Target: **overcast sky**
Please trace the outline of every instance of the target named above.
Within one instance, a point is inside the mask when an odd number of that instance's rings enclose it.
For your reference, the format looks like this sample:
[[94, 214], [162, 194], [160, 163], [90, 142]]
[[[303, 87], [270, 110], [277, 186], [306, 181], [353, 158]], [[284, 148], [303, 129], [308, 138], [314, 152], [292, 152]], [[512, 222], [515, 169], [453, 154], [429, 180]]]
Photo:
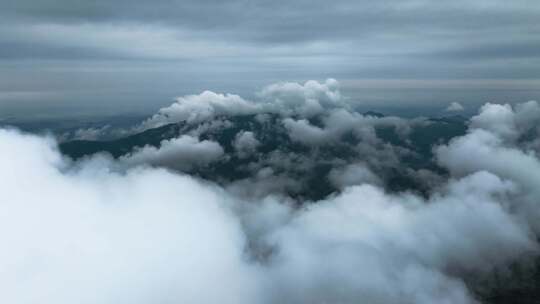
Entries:
[[150, 112], [169, 103], [176, 96], [209, 90], [236, 93], [248, 97], [268, 83], [279, 81], [323, 80], [330, 77], [340, 80], [343, 93], [365, 108], [418, 108], [443, 109], [452, 102], [460, 102], [467, 110], [485, 102], [517, 102], [540, 98], [540, 0], [375, 1], [359, 0], [298, 0], [294, 1], [140, 0], [97, 1], [79, 0], [0, 0], [0, 118], [48, 115], [94, 115]]

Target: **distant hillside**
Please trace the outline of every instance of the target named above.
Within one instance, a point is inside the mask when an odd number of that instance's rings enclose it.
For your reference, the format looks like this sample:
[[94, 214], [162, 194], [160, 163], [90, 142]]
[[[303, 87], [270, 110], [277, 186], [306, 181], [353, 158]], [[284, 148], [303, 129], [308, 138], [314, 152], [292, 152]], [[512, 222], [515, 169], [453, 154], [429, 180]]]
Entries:
[[[194, 168], [188, 172], [218, 182], [227, 183], [252, 177], [254, 168], [271, 167], [275, 174], [285, 173], [289, 176], [296, 176], [300, 182], [299, 188], [289, 190], [289, 194], [314, 200], [323, 198], [337, 189], [328, 182], [328, 175], [338, 162], [343, 164], [360, 162], [376, 164], [375, 156], [363, 154], [356, 147], [361, 141], [348, 134], [344, 134], [338, 141], [315, 147], [302, 144], [291, 139], [279, 116], [267, 114], [263, 122], [255, 115], [250, 115], [214, 118], [214, 123], [222, 123], [220, 127], [208, 127], [210, 123], [189, 124], [181, 123], [171, 124], [148, 130], [119, 139], [107, 141], [76, 140], [62, 143], [60, 147], [63, 154], [75, 159], [101, 152], [109, 153], [116, 158], [131, 153], [136, 149], [146, 146], [160, 147], [162, 141], [179, 137], [180, 135], [197, 133], [201, 140], [212, 140], [222, 146], [227, 156], [207, 166]], [[432, 161], [432, 149], [434, 145], [448, 142], [451, 138], [465, 134], [467, 120], [455, 117], [427, 119], [425, 123], [414, 126], [405, 140], [394, 127], [382, 126], [375, 129], [381, 142], [372, 149], [386, 149], [384, 145], [403, 148], [410, 152], [399, 156], [401, 162], [408, 166], [390, 166], [377, 167], [391, 190], [396, 191], [410, 190], [425, 193], [430, 187], [410, 176], [407, 167], [416, 170], [427, 169], [440, 173], [445, 172]], [[235, 153], [234, 141], [238, 133], [246, 131], [252, 132], [260, 143], [255, 153], [241, 157]], [[295, 161], [304, 161], [307, 165], [290, 168], [276, 163], [275, 157]], [[384, 117], [381, 113], [367, 112], [365, 116]], [[315, 125], [320, 124], [319, 118], [315, 117], [309, 121]], [[295, 159], [301, 155], [304, 159]]]

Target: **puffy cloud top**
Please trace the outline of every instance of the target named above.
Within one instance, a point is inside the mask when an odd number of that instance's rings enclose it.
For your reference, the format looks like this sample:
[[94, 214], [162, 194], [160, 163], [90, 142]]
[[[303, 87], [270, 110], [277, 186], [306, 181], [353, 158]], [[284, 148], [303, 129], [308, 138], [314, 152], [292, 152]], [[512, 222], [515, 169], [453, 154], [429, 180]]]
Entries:
[[445, 111], [450, 112], [457, 112], [464, 111], [465, 108], [460, 103], [456, 102], [452, 102], [445, 110]]
[[178, 169], [179, 170], [188, 170], [195, 166], [204, 166], [216, 160], [224, 154], [224, 150], [218, 143], [206, 140], [200, 141], [196, 138], [187, 135], [183, 135], [178, 138], [162, 141], [159, 148], [151, 146], [146, 146], [137, 149], [133, 152], [120, 158], [120, 161], [129, 165], [142, 165], [146, 164]]
[[506, 140], [516, 140], [528, 131], [536, 131], [535, 128], [537, 128], [540, 123], [540, 105], [535, 101], [530, 101], [525, 103], [519, 104], [514, 108], [509, 104], [496, 104], [488, 103], [482, 106], [478, 115], [474, 116], [471, 120], [471, 127], [489, 131], [497, 135]]
[[177, 98], [176, 102], [169, 106], [161, 109], [154, 115], [142, 124], [138, 129], [146, 129], [160, 126], [165, 124], [178, 122], [195, 123], [207, 120], [220, 115], [239, 115], [269, 113], [274, 113], [286, 116], [297, 115], [303, 117], [310, 117], [314, 115], [323, 113], [327, 109], [339, 107], [340, 108], [346, 107], [342, 100], [338, 82], [334, 79], [328, 79], [323, 83], [311, 80], [303, 84], [288, 82], [273, 84], [266, 87], [258, 94], [259, 100], [251, 101], [234, 94], [220, 94], [209, 91], [205, 91], [198, 95], [189, 95]]

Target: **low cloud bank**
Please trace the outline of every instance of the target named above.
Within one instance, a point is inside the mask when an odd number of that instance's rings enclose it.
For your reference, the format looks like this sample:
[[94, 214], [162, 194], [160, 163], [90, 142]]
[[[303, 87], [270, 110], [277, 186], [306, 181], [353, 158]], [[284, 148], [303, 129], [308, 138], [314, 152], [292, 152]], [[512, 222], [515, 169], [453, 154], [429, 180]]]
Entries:
[[182, 122], [190, 124], [206, 121], [218, 116], [226, 115], [231, 116], [264, 113], [276, 113], [287, 117], [291, 116], [310, 117], [322, 113], [331, 108], [342, 108], [348, 106], [343, 100], [339, 88], [339, 83], [334, 79], [328, 79], [322, 83], [312, 80], [302, 84], [291, 82], [285, 82], [268, 85], [257, 93], [257, 101], [248, 100], [234, 94], [222, 94], [209, 91], [205, 91], [198, 95], [188, 95], [177, 98], [176, 102], [169, 106], [161, 109], [154, 115], [142, 123], [136, 130], [143, 130], [158, 127], [166, 124]]
[[464, 106], [460, 103], [456, 102], [452, 102], [445, 110], [447, 112], [460, 112], [465, 110]]
[[183, 135], [179, 137], [169, 140], [165, 140], [161, 142], [159, 147], [145, 146], [141, 148], [137, 148], [132, 152], [120, 158], [119, 161], [131, 166], [144, 164], [171, 168], [181, 170], [188, 170], [196, 166], [205, 166], [221, 157], [224, 153], [223, 148], [216, 142], [205, 140], [201, 141], [197, 138], [187, 135]]
[[[0, 190], [0, 241], [4, 250], [0, 254], [0, 301], [7, 303], [357, 303], [477, 303], [476, 284], [538, 252], [540, 168], [537, 148], [539, 103], [530, 102], [515, 106], [486, 104], [473, 119], [468, 133], [436, 148], [435, 157], [450, 172], [451, 176], [426, 199], [410, 193], [389, 194], [381, 186], [380, 178], [361, 163], [344, 165], [331, 172], [332, 181], [344, 190], [318, 202], [298, 202], [284, 195], [248, 200], [236, 194], [244, 188], [240, 182], [225, 189], [203, 180], [162, 169], [139, 165], [165, 161], [185, 166], [194, 162], [210, 162], [224, 153], [219, 144], [187, 135], [161, 143], [160, 148], [146, 147], [118, 160], [103, 159], [98, 156], [74, 162], [61, 156], [53, 139], [24, 134], [14, 130], [0, 130]], [[287, 186], [293, 178], [281, 175], [270, 169], [261, 169], [247, 186], [258, 187]], [[258, 144], [253, 134], [243, 133], [235, 139], [239, 151], [256, 150]], [[339, 129], [323, 123], [319, 133]], [[290, 124], [304, 129], [308, 122], [300, 120]], [[295, 86], [287, 89], [302, 93], [304, 88]], [[337, 96], [324, 93], [330, 102]], [[316, 87], [316, 95], [326, 90]]]

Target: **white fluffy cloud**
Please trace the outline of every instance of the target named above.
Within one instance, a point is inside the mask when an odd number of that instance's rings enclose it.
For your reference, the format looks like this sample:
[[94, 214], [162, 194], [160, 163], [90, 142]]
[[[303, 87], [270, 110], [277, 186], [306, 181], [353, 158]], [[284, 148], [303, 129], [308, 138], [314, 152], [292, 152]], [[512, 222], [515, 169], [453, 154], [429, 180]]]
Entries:
[[254, 152], [255, 152], [260, 143], [255, 136], [253, 132], [249, 131], [241, 131], [236, 137], [233, 143], [235, 149], [240, 157], [245, 157]]
[[488, 173], [478, 173], [449, 186], [445, 196], [435, 198], [427, 204], [414, 196], [387, 196], [380, 189], [367, 185], [350, 188], [342, 195], [313, 205], [297, 215], [289, 224], [277, 228], [270, 238], [279, 249], [274, 259], [276, 266], [276, 293], [281, 303], [355, 303], [359, 301], [373, 303], [471, 303], [475, 302], [458, 276], [449, 276], [445, 270], [455, 273], [483, 273], [506, 263], [522, 253], [533, 250], [534, 246], [526, 231], [504, 208], [496, 197], [510, 189], [511, 185]]
[[365, 116], [356, 112], [346, 110], [345, 108], [335, 108], [327, 111], [321, 116], [323, 126], [319, 127], [312, 124], [306, 119], [302, 119], [296, 120], [292, 118], [287, 118], [283, 119], [283, 123], [288, 132], [292, 140], [313, 146], [321, 145], [337, 141], [339, 141], [341, 136], [350, 131], [357, 139], [372, 143], [379, 141], [375, 132], [375, 127], [394, 127], [398, 135], [404, 137], [410, 132], [411, 126], [416, 121], [408, 121], [404, 119], [396, 117], [381, 117]]
[[479, 115], [475, 116], [471, 119], [471, 127], [479, 129], [484, 129], [492, 132], [504, 138], [515, 139], [519, 135], [518, 132], [515, 120], [515, 114], [509, 104], [493, 104], [487, 103], [481, 107]]
[[[513, 108], [509, 105], [486, 104], [481, 109], [479, 114], [472, 118], [471, 127], [467, 135], [453, 140], [449, 145], [439, 147], [436, 151], [439, 163], [448, 168], [453, 175], [457, 177], [464, 176], [471, 173], [483, 170], [491, 172], [499, 176], [513, 181], [525, 191], [524, 197], [515, 208], [524, 217], [533, 223], [540, 213], [537, 207], [537, 198], [540, 194], [540, 162], [534, 149], [539, 137], [538, 126], [540, 119], [540, 107], [537, 102], [531, 101], [517, 105]], [[534, 224], [536, 231], [540, 231], [540, 225]]]
[[[0, 253], [0, 301], [8, 303], [217, 303], [477, 303], [466, 278], [485, 278], [493, 270], [506, 267], [524, 256], [537, 254], [540, 212], [537, 203], [540, 186], [540, 162], [536, 155], [505, 139], [508, 134], [477, 118], [469, 133], [436, 150], [437, 160], [451, 171], [452, 178], [426, 199], [407, 193], [389, 194], [377, 185], [354, 185], [319, 202], [295, 202], [291, 199], [270, 197], [244, 201], [229, 191], [189, 177], [150, 167], [134, 167], [124, 172], [115, 172], [114, 160], [73, 163], [60, 155], [53, 140], [0, 129], [0, 191], [0, 241], [4, 249]], [[219, 145], [190, 136], [163, 142], [160, 149], [145, 147], [130, 156], [139, 163], [155, 164], [165, 160], [177, 162], [178, 155], [200, 156], [211, 150], [214, 155], [222, 155]], [[350, 165], [335, 174], [342, 184], [361, 184], [373, 177], [359, 166]], [[276, 180], [291, 182], [268, 169], [264, 169], [246, 185], [263, 189], [275, 185]], [[537, 119], [533, 114], [526, 124], [519, 122], [516, 130], [529, 130]], [[514, 116], [524, 107], [536, 108], [532, 103], [515, 107]], [[511, 127], [513, 120], [502, 120]]]
[[309, 117], [321, 113], [326, 109], [338, 107], [340, 108], [348, 106], [342, 100], [338, 81], [334, 79], [327, 79], [323, 84], [313, 80], [309, 80], [304, 85], [292, 82], [286, 82], [273, 84], [266, 87], [257, 95], [269, 106], [279, 113], [286, 116], [297, 115], [304, 117]]
[[326, 143], [330, 140], [329, 135], [331, 134], [325, 130], [316, 126], [311, 125], [307, 120], [303, 119], [299, 120], [295, 120], [290, 118], [287, 118], [282, 121], [285, 127], [289, 133], [290, 138], [295, 141], [303, 143], [309, 145], [321, 145]]
[[445, 110], [445, 111], [450, 112], [459, 112], [464, 111], [465, 108], [460, 103], [456, 102], [452, 102]]
[[141, 148], [137, 148], [132, 152], [120, 158], [120, 162], [130, 165], [142, 165], [146, 164], [178, 169], [179, 170], [188, 170], [196, 166], [203, 166], [217, 160], [224, 154], [224, 150], [218, 143], [206, 140], [200, 141], [196, 138], [188, 135], [183, 135], [177, 138], [162, 141], [159, 148], [151, 146], [145, 146]]
[[348, 106], [343, 102], [339, 89], [339, 83], [334, 79], [328, 79], [323, 84], [311, 79], [304, 84], [288, 82], [273, 84], [262, 89], [257, 95], [259, 99], [254, 101], [245, 99], [235, 94], [222, 94], [206, 91], [198, 95], [188, 95], [177, 98], [176, 102], [169, 106], [161, 109], [154, 115], [142, 123], [136, 130], [152, 128], [171, 123], [183, 122], [190, 123], [198, 123], [220, 115], [240, 115], [266, 113], [273, 113], [285, 116], [298, 115], [302, 117], [309, 117], [323, 112], [327, 109], [337, 107], [342, 108]]
[[518, 104], [513, 108], [508, 104], [496, 104], [488, 103], [482, 106], [478, 115], [474, 116], [471, 120], [471, 127], [475, 129], [482, 129], [490, 132], [508, 141], [514, 141], [524, 134], [528, 131], [539, 131], [534, 129], [540, 125], [540, 105], [535, 101], [529, 101], [529, 102]]
[[349, 186], [357, 185], [361, 185], [365, 183], [369, 184], [378, 185], [383, 185], [383, 184], [379, 177], [372, 172], [368, 167], [361, 163], [357, 163], [348, 165], [343, 168], [333, 168], [329, 174], [329, 179], [331, 183], [339, 189], [342, 189]]
[[209, 91], [205, 91], [198, 95], [189, 95], [177, 98], [176, 102], [169, 106], [161, 109], [149, 119], [142, 123], [141, 128], [146, 129], [161, 126], [170, 123], [184, 122], [189, 123], [196, 123], [204, 121], [219, 115], [233, 115], [250, 114], [259, 112], [260, 108], [251, 102], [244, 99], [238, 95], [230, 94], [220, 94]]
[[10, 303], [178, 303], [247, 303], [256, 301], [252, 268], [244, 262], [243, 249], [245, 241], [238, 222], [226, 209], [227, 201], [218, 191], [196, 182], [188, 177], [170, 174], [162, 170], [136, 169], [121, 175], [109, 172], [108, 168], [83, 166], [80, 171], [69, 171], [51, 140], [0, 130], [1, 168], [0, 181], [2, 196], [0, 203], [0, 241], [4, 249], [0, 253], [0, 268], [1, 302]]
[[[194, 125], [199, 125], [196, 131], [192, 131], [193, 135], [209, 129], [220, 128], [222, 123], [226, 122], [215, 118], [222, 116], [235, 116], [255, 114], [259, 119], [268, 118], [267, 114], [273, 114], [281, 116], [293, 139], [309, 145], [319, 145], [333, 138], [341, 136], [346, 132], [351, 131], [359, 138], [372, 141], [376, 138], [373, 127], [394, 127], [399, 136], [405, 136], [409, 133], [415, 121], [390, 116], [386, 117], [365, 116], [354, 111], [346, 101], [339, 89], [339, 82], [333, 78], [322, 82], [310, 80], [303, 84], [294, 82], [284, 82], [268, 85], [258, 92], [255, 99], [250, 100], [234, 94], [223, 94], [210, 91], [205, 91], [200, 94], [182, 96], [177, 98], [175, 102], [169, 106], [159, 109], [158, 112], [134, 127], [128, 129], [94, 128], [77, 130], [71, 137], [81, 139], [98, 139], [102, 137], [116, 137], [174, 123], [182, 123]], [[320, 127], [311, 125], [308, 120], [316, 116], [323, 119], [324, 126]], [[307, 138], [302, 138], [303, 133], [307, 133]]]

